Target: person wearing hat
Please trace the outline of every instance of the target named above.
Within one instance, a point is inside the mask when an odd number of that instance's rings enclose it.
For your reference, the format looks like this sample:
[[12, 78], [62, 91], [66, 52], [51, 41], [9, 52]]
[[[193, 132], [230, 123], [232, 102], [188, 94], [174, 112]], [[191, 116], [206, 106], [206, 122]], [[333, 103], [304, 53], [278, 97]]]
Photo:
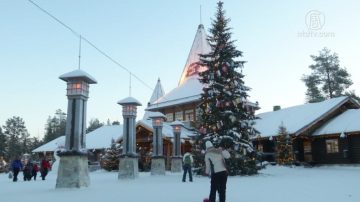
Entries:
[[205, 161], [206, 167], [205, 172], [206, 174], [211, 176], [211, 185], [209, 198], [209, 202], [215, 202], [216, 196], [216, 192], [218, 192], [219, 196], [220, 202], [225, 202], [226, 196], [226, 186], [228, 174], [227, 171], [225, 164], [225, 159], [226, 159], [230, 158], [230, 154], [228, 151], [224, 150], [220, 147], [216, 149], [210, 141], [206, 141], [205, 145], [206, 147]]

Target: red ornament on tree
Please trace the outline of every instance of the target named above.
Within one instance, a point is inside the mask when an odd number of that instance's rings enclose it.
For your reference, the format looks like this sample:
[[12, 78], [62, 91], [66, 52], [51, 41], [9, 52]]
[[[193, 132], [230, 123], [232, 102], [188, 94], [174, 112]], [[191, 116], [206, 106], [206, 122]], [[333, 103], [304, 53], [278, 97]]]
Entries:
[[222, 66], [222, 71], [226, 73], [228, 72], [228, 67], [225, 65]]

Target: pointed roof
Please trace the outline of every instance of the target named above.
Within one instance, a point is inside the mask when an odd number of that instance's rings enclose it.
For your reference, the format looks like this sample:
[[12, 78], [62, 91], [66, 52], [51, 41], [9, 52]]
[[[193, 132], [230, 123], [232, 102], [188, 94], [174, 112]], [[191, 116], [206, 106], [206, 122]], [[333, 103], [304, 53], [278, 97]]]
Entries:
[[201, 23], [198, 27], [194, 40], [187, 59], [186, 63], [179, 81], [178, 86], [179, 86], [185, 83], [189, 78], [194, 77], [198, 77], [198, 73], [203, 71], [207, 68], [206, 67], [202, 67], [198, 64], [200, 60], [200, 58], [199, 54], [206, 54], [210, 53], [211, 49], [211, 47], [208, 41], [207, 40], [207, 36], [203, 25]]
[[[148, 107], [149, 106], [155, 102], [155, 101], [164, 96], [165, 93], [161, 84], [160, 79], [161, 78], [159, 78], [153, 92], [151, 97], [148, 103]], [[145, 111], [144, 116], [143, 114], [143, 119], [148, 119], [154, 112], [149, 111]]]
[[197, 78], [189, 78], [183, 85], [179, 86], [157, 100], [153, 103], [147, 107], [147, 110], [153, 110], [181, 104], [189, 103], [194, 102], [200, 100], [203, 86]]
[[170, 106], [198, 101], [201, 97], [202, 90], [203, 86], [199, 80], [199, 72], [206, 70], [206, 67], [199, 66], [200, 58], [199, 54], [208, 54], [211, 50], [210, 44], [207, 40], [207, 36], [203, 25], [201, 23], [198, 27], [193, 43], [191, 48], [184, 68], [178, 85], [175, 89], [164, 95], [155, 101], [150, 103], [147, 110], [154, 110]]
[[161, 78], [159, 78], [156, 85], [151, 97], [149, 101], [150, 104], [153, 103], [165, 94], [165, 93], [161, 84], [160, 79]]

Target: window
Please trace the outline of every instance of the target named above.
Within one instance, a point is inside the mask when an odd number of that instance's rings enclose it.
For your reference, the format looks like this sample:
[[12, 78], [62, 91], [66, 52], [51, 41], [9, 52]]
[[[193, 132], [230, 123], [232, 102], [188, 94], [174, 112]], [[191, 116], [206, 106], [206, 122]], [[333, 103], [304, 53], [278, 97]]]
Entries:
[[258, 144], [257, 147], [257, 151], [259, 152], [263, 152], [263, 145], [262, 144]]
[[194, 112], [191, 108], [191, 110], [186, 110], [185, 113], [185, 121], [194, 121]]
[[304, 144], [304, 153], [311, 153], [312, 149], [311, 146], [311, 142], [309, 141], [305, 141]]
[[339, 152], [338, 139], [329, 139], [327, 140], [326, 141], [326, 149], [327, 153], [337, 153]]
[[167, 122], [171, 122], [174, 121], [173, 117], [173, 113], [167, 113], [166, 116], [166, 120]]
[[177, 111], [179, 112], [175, 112], [175, 120], [182, 121], [183, 121], [183, 111]]

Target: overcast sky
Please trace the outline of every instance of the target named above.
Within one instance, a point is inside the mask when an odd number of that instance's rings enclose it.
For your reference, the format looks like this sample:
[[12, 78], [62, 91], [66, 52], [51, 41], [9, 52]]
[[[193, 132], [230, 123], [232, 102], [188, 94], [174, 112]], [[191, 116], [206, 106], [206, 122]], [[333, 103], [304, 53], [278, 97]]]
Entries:
[[[360, 70], [359, 66], [360, 30], [358, 22], [360, 18], [360, 5], [358, 1], [331, 1], [327, 0], [287, 1], [253, 1], [225, 0], [224, 6], [227, 17], [231, 18], [230, 26], [238, 49], [244, 52], [244, 58], [247, 62], [244, 69], [246, 85], [252, 88], [250, 100], [259, 102], [262, 112], [272, 110], [273, 105], [279, 105], [283, 108], [305, 103], [305, 86], [300, 79], [302, 75], [311, 73], [308, 67], [312, 62], [310, 55], [315, 54], [325, 46], [339, 54], [341, 66], [347, 68], [354, 83], [350, 88], [360, 95]], [[88, 0], [33, 0], [89, 40], [139, 77], [149, 86], [154, 87], [159, 77], [166, 93], [177, 86], [200, 20], [200, 5], [202, 5], [202, 22], [207, 30], [210, 26], [216, 7], [216, 0], [179, 0], [175, 1], [161, 0], [144, 1], [136, 0], [106, 0], [102, 1]], [[67, 100], [65, 93], [66, 85], [62, 80], [58, 79], [59, 75], [76, 69], [78, 65], [78, 49], [79, 39], [61, 25], [50, 18], [26, 0], [0, 0], [0, 94], [0, 125], [4, 125], [6, 120], [13, 116], [19, 116], [23, 118], [31, 135], [42, 137], [47, 117], [54, 114], [57, 108], [66, 112]], [[98, 84], [90, 86], [87, 119], [98, 118], [104, 123], [107, 119], [122, 121], [121, 107], [115, 103], [129, 95], [129, 74], [99, 53], [83, 41], [82, 48], [81, 68], [98, 80]], [[132, 95], [146, 106], [152, 92], [149, 88], [132, 78]], [[140, 106], [137, 117], [142, 117], [145, 108]]]

